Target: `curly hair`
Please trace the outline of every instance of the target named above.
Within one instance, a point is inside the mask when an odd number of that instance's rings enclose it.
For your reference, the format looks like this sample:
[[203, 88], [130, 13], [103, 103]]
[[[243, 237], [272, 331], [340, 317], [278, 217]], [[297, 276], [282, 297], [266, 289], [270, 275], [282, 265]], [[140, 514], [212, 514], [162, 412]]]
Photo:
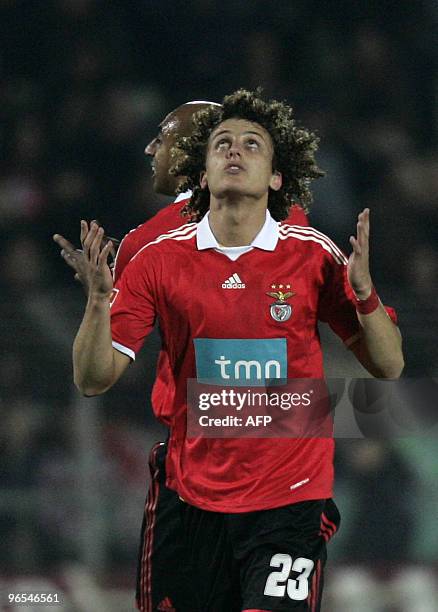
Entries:
[[324, 175], [316, 164], [315, 155], [319, 140], [310, 130], [297, 127], [292, 107], [275, 100], [265, 101], [261, 96], [261, 88], [253, 92], [241, 89], [225, 97], [221, 106], [212, 106], [195, 113], [192, 119], [194, 128], [191, 136], [178, 138], [172, 151], [173, 163], [170, 172], [175, 175], [185, 177], [177, 192], [192, 190], [192, 197], [183, 210], [183, 214], [196, 221], [201, 220], [210, 206], [210, 193], [208, 188], [202, 189], [199, 184], [200, 173], [205, 169], [207, 147], [210, 134], [223, 121], [233, 118], [242, 119], [259, 124], [270, 134], [274, 147], [273, 169], [282, 174], [282, 186], [278, 192], [269, 188], [268, 207], [274, 219], [283, 221], [288, 215], [290, 206], [297, 201], [307, 213], [312, 202], [311, 181]]

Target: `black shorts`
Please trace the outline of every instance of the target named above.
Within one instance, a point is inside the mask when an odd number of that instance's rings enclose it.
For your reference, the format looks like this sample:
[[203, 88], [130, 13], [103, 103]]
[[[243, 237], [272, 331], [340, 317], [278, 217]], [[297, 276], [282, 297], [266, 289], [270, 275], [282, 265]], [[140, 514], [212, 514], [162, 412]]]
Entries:
[[196, 603], [196, 594], [190, 589], [190, 578], [182, 518], [185, 505], [175, 492], [166, 487], [165, 459], [167, 450], [167, 443], [157, 443], [151, 450], [149, 464], [151, 480], [146, 500], [141, 535], [137, 576], [136, 600], [137, 608], [142, 612], [197, 612]]
[[225, 514], [201, 510], [187, 504], [184, 513], [184, 524], [191, 561], [192, 580], [198, 595], [198, 608], [204, 612], [239, 612], [247, 610], [260, 610], [272, 612], [301, 611], [320, 611], [323, 583], [323, 571], [327, 556], [326, 544], [337, 530], [340, 522], [339, 513], [332, 499], [302, 502], [279, 508], [248, 513]]

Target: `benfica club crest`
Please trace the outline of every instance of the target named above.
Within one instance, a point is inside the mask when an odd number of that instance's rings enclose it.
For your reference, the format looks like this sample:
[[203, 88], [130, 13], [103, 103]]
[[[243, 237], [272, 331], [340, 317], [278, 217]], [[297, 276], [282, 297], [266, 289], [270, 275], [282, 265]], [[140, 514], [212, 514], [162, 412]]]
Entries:
[[[277, 291], [267, 292], [267, 295], [276, 299], [276, 301], [270, 305], [270, 313], [273, 319], [278, 322], [285, 322], [291, 317], [292, 311], [292, 306], [285, 301], [296, 294], [292, 291], [290, 291], [290, 285], [285, 285], [281, 284], [271, 286], [272, 289], [277, 289]], [[287, 291], [283, 291], [284, 288]]]

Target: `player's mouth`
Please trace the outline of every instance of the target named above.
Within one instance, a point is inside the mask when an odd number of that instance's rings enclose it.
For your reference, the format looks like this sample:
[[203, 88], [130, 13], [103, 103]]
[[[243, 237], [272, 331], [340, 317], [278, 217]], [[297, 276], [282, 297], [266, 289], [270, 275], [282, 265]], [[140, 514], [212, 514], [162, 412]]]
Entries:
[[225, 166], [225, 172], [229, 174], [238, 174], [243, 171], [246, 170], [239, 164], [234, 163], [230, 163]]

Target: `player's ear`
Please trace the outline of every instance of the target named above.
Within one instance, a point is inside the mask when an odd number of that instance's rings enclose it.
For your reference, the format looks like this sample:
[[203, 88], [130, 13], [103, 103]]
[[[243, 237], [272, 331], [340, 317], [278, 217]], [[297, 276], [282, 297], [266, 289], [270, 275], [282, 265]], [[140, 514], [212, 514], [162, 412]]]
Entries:
[[274, 191], [278, 191], [281, 188], [282, 184], [282, 174], [275, 170], [271, 177], [270, 184], [270, 188], [274, 190]]
[[207, 174], [207, 173], [205, 170], [201, 172], [200, 177], [200, 183], [201, 189], [204, 189], [208, 187]]

